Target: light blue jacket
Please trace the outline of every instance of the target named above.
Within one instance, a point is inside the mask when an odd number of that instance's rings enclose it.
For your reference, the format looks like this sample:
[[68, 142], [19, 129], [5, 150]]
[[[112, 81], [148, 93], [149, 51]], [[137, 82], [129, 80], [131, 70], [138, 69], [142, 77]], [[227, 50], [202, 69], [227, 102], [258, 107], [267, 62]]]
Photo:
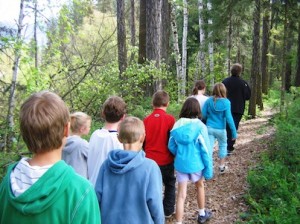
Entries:
[[237, 138], [237, 133], [236, 129], [231, 112], [231, 110], [230, 101], [226, 98], [216, 98], [216, 100], [214, 103], [214, 98], [210, 97], [205, 103], [202, 110], [202, 116], [203, 120], [206, 120], [206, 125], [209, 127], [217, 129], [226, 129], [226, 122], [227, 122], [231, 130], [232, 134], [232, 138]]
[[96, 192], [98, 199], [101, 212], [101, 218], [102, 224], [118, 224], [122, 223], [127, 224], [164, 224], [165, 220], [162, 199], [162, 178], [160, 170], [157, 164], [152, 160], [145, 158], [145, 154], [142, 150], [138, 152], [123, 150], [113, 150], [108, 153], [108, 158], [101, 167], [95, 187]]
[[212, 157], [209, 151], [210, 145], [206, 126], [198, 119], [180, 118], [175, 124], [170, 134], [169, 140], [168, 147], [171, 152], [175, 157], [174, 165], [176, 170], [182, 173], [194, 173], [202, 171], [203, 176], [207, 179], [211, 179], [213, 176], [213, 172]]

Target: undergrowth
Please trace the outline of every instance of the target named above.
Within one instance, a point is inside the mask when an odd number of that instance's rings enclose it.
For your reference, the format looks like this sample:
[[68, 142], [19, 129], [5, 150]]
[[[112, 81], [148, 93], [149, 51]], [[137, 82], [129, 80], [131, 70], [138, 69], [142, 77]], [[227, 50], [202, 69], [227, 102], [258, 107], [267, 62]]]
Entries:
[[278, 223], [282, 224], [299, 223], [300, 217], [300, 143], [299, 139], [300, 135], [300, 99], [299, 95], [293, 93], [287, 97], [287, 106], [284, 115], [280, 114], [275, 118], [276, 132], [275, 141], [267, 152], [261, 155], [261, 162], [254, 169], [250, 170], [247, 178], [249, 185], [249, 190], [246, 196], [246, 200], [250, 207], [249, 214], [244, 215], [247, 223]]

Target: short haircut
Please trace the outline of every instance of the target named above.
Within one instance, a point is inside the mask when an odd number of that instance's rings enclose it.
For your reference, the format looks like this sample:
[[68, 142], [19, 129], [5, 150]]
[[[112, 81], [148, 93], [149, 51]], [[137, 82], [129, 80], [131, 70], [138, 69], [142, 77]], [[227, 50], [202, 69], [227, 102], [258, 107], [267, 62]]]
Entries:
[[121, 119], [126, 113], [127, 106], [123, 99], [121, 97], [115, 96], [111, 96], [113, 97], [110, 97], [105, 101], [103, 105], [103, 109], [102, 114], [106, 122], [115, 123], [121, 120]]
[[227, 96], [227, 91], [225, 85], [222, 83], [216, 83], [214, 86], [212, 94], [215, 97], [226, 98]]
[[166, 107], [168, 105], [170, 98], [167, 92], [162, 90], [160, 90], [158, 91], [153, 94], [152, 101], [152, 105], [155, 107]]
[[68, 123], [70, 118], [69, 114], [69, 110], [64, 102], [59, 96], [52, 92], [46, 91], [42, 91], [32, 95], [25, 101], [21, 107], [20, 114], [20, 129], [22, 137], [28, 148], [32, 152], [37, 154], [54, 150], [59, 148], [62, 146], [65, 128]]
[[201, 112], [200, 105], [197, 99], [192, 97], [188, 97], [190, 98], [187, 98], [183, 105], [179, 115], [179, 118], [201, 118]]
[[231, 70], [231, 74], [234, 76], [240, 76], [240, 75], [242, 71], [242, 65], [238, 63], [236, 63], [232, 65]]
[[145, 128], [143, 123], [139, 118], [131, 116], [127, 117], [119, 124], [118, 134], [118, 138], [120, 142], [124, 144], [129, 143], [134, 143], [138, 141], [140, 139], [141, 135], [145, 134]]
[[73, 133], [78, 133], [82, 127], [85, 127], [87, 123], [87, 121], [91, 121], [91, 117], [85, 113], [83, 112], [75, 112], [70, 115], [71, 121], [70, 128]]
[[205, 84], [204, 80], [200, 80], [196, 81], [192, 91], [192, 95], [196, 95], [198, 94], [198, 90], [202, 90], [206, 88], [206, 84]]

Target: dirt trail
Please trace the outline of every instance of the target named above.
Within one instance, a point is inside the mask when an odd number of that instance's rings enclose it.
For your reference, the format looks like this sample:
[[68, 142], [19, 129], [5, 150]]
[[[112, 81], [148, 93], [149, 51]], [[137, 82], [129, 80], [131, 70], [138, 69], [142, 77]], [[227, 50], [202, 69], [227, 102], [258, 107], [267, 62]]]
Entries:
[[[206, 208], [213, 210], [213, 217], [207, 224], [229, 224], [234, 223], [237, 221], [242, 221], [240, 218], [240, 214], [248, 210], [244, 200], [243, 196], [247, 190], [247, 183], [246, 179], [248, 170], [252, 167], [256, 165], [259, 153], [265, 151], [273, 139], [275, 130], [273, 126], [269, 123], [269, 119], [273, 116], [274, 112], [266, 108], [256, 119], [241, 122], [238, 132], [238, 138], [235, 145], [235, 152], [229, 157], [227, 157], [227, 165], [229, 169], [225, 174], [218, 174], [218, 164], [217, 151], [214, 152], [214, 178], [206, 182]], [[197, 205], [194, 184], [189, 183], [188, 188], [187, 199], [185, 205], [185, 214], [183, 222], [184, 223], [196, 224]], [[175, 216], [167, 220], [167, 224], [175, 223]]]

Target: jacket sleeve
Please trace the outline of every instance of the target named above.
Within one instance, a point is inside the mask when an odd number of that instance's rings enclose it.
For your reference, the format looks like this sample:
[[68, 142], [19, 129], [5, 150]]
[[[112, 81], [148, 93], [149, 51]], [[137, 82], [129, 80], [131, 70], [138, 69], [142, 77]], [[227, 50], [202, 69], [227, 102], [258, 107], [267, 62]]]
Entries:
[[207, 118], [207, 113], [208, 103], [209, 99], [207, 100], [206, 100], [204, 104], [201, 112], [202, 114], [202, 120], [206, 120]]
[[94, 189], [93, 188], [91, 184], [86, 190], [85, 193], [82, 197], [82, 198], [76, 207], [76, 211], [72, 214], [71, 221], [70, 223], [75, 224], [89, 223], [92, 224], [101, 224], [100, 210], [99, 207], [95, 193]]
[[176, 142], [173, 136], [171, 135], [169, 139], [168, 146], [169, 151], [175, 156], [176, 156], [177, 152], [177, 147], [178, 147]]
[[245, 100], [249, 100], [251, 96], [251, 91], [250, 87], [246, 81], [244, 83], [245, 86], [244, 91]]
[[163, 224], [165, 223], [165, 219], [162, 201], [163, 201], [162, 194], [162, 178], [160, 169], [159, 169], [158, 165], [157, 165], [153, 163], [153, 168], [151, 171], [148, 182], [147, 197], [147, 203], [151, 216], [153, 220], [154, 224]]
[[228, 99], [228, 104], [229, 106], [226, 108], [225, 113], [226, 121], [229, 126], [230, 129], [232, 133], [232, 138], [236, 139], [237, 137], [237, 131], [235, 126], [230, 107], [230, 101]]
[[210, 152], [210, 145], [208, 136], [207, 129], [203, 129], [203, 130], [199, 136], [198, 140], [199, 140], [201, 150], [200, 150], [202, 161], [204, 165], [203, 175], [207, 180], [212, 178], [213, 176], [213, 163], [212, 152]]

